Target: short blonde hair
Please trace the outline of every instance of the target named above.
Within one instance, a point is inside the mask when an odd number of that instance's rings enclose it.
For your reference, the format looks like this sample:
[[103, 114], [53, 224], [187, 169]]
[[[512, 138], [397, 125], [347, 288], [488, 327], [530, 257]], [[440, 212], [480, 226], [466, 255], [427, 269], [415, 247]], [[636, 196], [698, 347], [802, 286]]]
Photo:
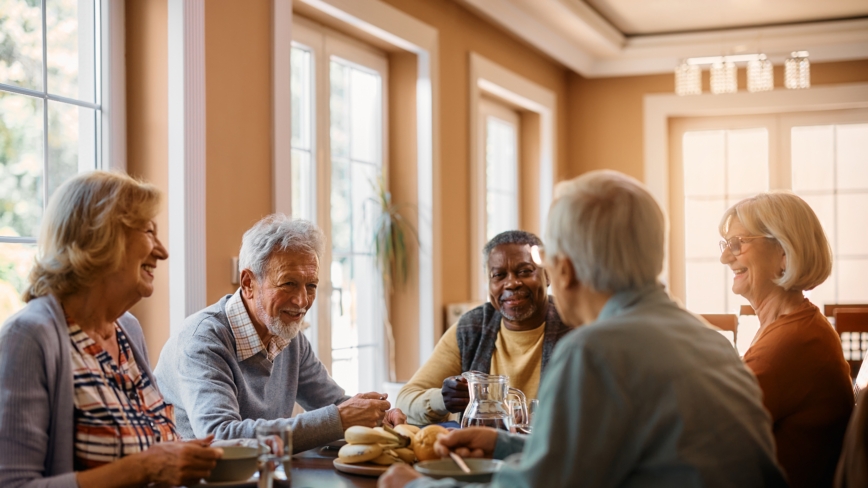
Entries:
[[125, 251], [126, 228], [140, 228], [157, 215], [161, 195], [157, 188], [121, 173], [102, 171], [93, 171], [76, 175], [56, 189], [49, 202], [42, 220], [35, 263], [29, 277], [29, 285], [23, 294], [24, 301], [50, 294], [63, 297], [91, 284], [119, 266]]
[[558, 184], [549, 213], [545, 238], [546, 252], [552, 256], [562, 254], [570, 258], [579, 280], [599, 292], [616, 292], [656, 284], [663, 268], [666, 222], [663, 212], [653, 197], [639, 181], [616, 171], [602, 170], [587, 173], [577, 178]]
[[783, 275], [774, 282], [786, 290], [810, 290], [820, 285], [830, 276], [832, 269], [832, 250], [817, 216], [808, 204], [798, 196], [786, 191], [776, 191], [760, 194], [743, 200], [730, 207], [724, 214], [719, 225], [719, 233], [724, 237], [733, 218], [737, 218], [752, 235], [772, 236], [784, 250], [787, 264]]

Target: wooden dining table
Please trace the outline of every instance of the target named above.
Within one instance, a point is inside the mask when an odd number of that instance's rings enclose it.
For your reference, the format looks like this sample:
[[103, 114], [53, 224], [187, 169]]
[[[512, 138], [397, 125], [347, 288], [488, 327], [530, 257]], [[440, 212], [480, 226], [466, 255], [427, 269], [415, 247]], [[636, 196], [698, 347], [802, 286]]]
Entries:
[[333, 463], [337, 453], [315, 449], [296, 454], [292, 459], [291, 478], [291, 488], [348, 488], [352, 487], [363, 488], [376, 488], [377, 478], [373, 477], [348, 474], [337, 471], [334, 467]]

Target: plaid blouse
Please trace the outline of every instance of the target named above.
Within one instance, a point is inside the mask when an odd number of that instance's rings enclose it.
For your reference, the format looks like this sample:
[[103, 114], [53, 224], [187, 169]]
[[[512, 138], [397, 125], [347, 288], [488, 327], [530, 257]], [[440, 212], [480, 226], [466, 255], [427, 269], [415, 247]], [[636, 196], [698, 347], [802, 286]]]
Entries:
[[177, 440], [172, 406], [165, 403], [162, 396], [147, 376], [142, 374], [136, 363], [127, 336], [115, 322], [115, 328], [119, 349], [118, 364], [109, 354], [74, 323], [67, 318], [71, 345], [71, 355], [74, 380], [74, 398], [75, 432], [74, 447], [75, 470], [82, 470], [97, 467], [128, 455], [146, 450], [151, 444]]

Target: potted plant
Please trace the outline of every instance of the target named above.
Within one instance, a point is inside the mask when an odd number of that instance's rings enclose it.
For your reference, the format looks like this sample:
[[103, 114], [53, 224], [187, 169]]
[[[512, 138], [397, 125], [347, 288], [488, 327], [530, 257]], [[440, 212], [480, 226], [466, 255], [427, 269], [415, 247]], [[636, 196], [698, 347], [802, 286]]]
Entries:
[[394, 337], [387, 304], [386, 295], [390, 296], [397, 287], [403, 287], [407, 282], [409, 275], [409, 246], [418, 246], [419, 241], [416, 229], [401, 213], [404, 209], [412, 207], [409, 203], [393, 204], [391, 195], [386, 186], [385, 178], [381, 173], [379, 178], [371, 183], [374, 189], [379, 214], [373, 225], [373, 247], [378, 268], [381, 274], [384, 289], [383, 314], [389, 361], [389, 382], [396, 382], [395, 346]]

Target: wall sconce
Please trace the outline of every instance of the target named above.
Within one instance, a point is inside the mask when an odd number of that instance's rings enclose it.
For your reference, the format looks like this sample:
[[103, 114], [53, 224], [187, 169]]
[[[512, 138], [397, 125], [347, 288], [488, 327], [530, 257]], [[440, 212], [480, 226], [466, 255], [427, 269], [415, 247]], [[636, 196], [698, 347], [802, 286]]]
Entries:
[[797, 51], [791, 53], [791, 57], [786, 59], [785, 64], [785, 86], [789, 89], [804, 89], [810, 87], [810, 63], [808, 59], [809, 53], [806, 51]]

